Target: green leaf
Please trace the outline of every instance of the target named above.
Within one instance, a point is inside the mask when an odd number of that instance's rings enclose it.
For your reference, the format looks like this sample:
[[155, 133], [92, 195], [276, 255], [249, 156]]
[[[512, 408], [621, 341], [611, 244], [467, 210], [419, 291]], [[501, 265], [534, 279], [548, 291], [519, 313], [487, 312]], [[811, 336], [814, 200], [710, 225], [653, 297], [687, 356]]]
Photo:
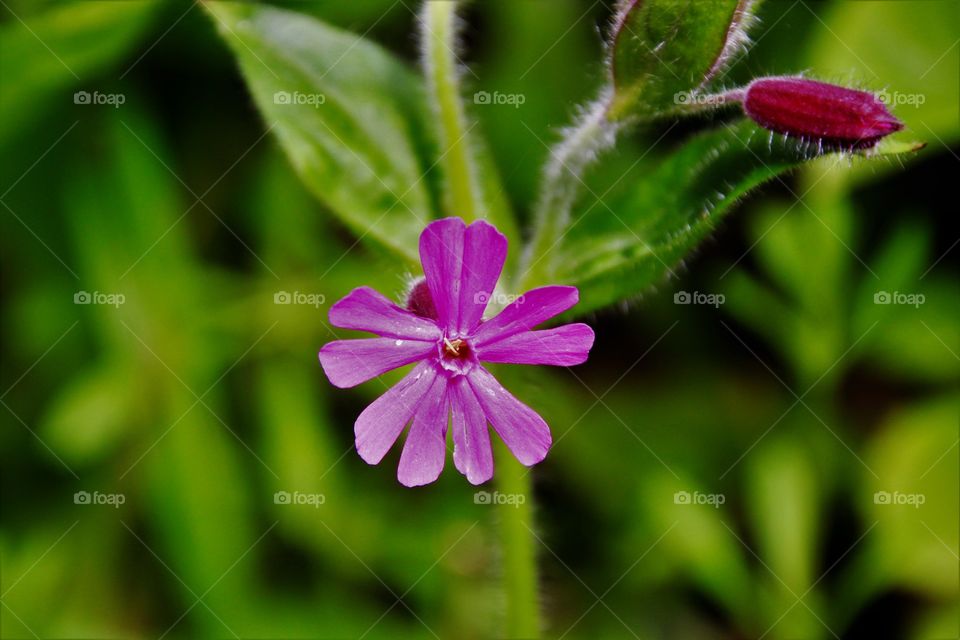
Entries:
[[[329, 494], [341, 491], [340, 480], [342, 475], [336, 464], [341, 453], [335, 437], [336, 424], [328, 419], [329, 412], [317, 390], [311, 388], [312, 380], [306, 371], [293, 365], [293, 361], [278, 360], [264, 365], [258, 373], [257, 401], [262, 421], [264, 460], [282, 476], [274, 481], [272, 490], [298, 491]], [[317, 519], [322, 517], [327, 523], [338, 520], [343, 506], [333, 503], [324, 507], [322, 514], [315, 509], [296, 510], [284, 520], [282, 527], [305, 542], [316, 542]]]
[[[923, 590], [949, 597], [951, 590], [956, 588], [957, 570], [956, 560], [951, 561], [951, 549], [956, 549], [958, 541], [958, 458], [952, 453], [957, 444], [957, 397], [952, 393], [923, 403], [908, 406], [890, 416], [867, 451], [865, 459], [879, 478], [865, 472], [863, 478], [867, 496], [859, 504], [866, 515], [881, 521], [878, 538], [888, 545], [885, 566], [893, 574]], [[921, 505], [898, 502], [891, 504], [879, 503], [871, 498], [876, 491], [922, 494], [924, 501]], [[898, 564], [896, 557], [913, 559], [910, 563]], [[924, 524], [936, 531], [942, 540], [932, 536]]]
[[[748, 516], [752, 525], [753, 537], [757, 543], [757, 553], [768, 571], [759, 578], [768, 584], [767, 602], [762, 607], [767, 618], [766, 624], [777, 627], [784, 616], [783, 625], [773, 633], [780, 636], [787, 629], [798, 637], [813, 638], [821, 634], [822, 626], [816, 618], [818, 608], [817, 595], [811, 588], [817, 577], [816, 551], [820, 536], [821, 497], [825, 490], [817, 478], [817, 471], [805, 444], [793, 436], [762, 443], [753, 455], [747, 468], [749, 481], [745, 484]], [[801, 607], [792, 607], [800, 593], [809, 594], [807, 603], [814, 611]]]
[[[745, 558], [746, 552], [733, 525], [734, 519], [726, 504], [727, 496], [687, 477], [673, 477], [666, 472], [654, 471], [641, 489], [642, 511], [651, 524], [650, 529], [663, 535], [656, 546], [656, 553], [675, 563], [677, 571], [682, 573], [740, 621], [743, 627], [750, 628], [753, 615], [750, 590], [751, 579]], [[707, 503], [690, 501], [696, 493], [711, 495], [716, 502]]]
[[419, 230], [432, 219], [435, 209], [425, 176], [429, 167], [424, 148], [424, 116], [426, 109], [422, 84], [410, 69], [374, 43], [298, 13], [252, 4], [204, 3], [233, 52], [268, 127], [273, 129], [302, 180], [356, 235], [371, 240], [412, 263], [416, 263]]
[[[923, 304], [918, 306], [908, 305], [875, 305], [879, 323], [864, 342], [865, 354], [872, 368], [906, 380], [951, 384], [960, 377], [960, 362], [955, 355], [959, 345], [956, 319], [960, 314], [960, 299], [956, 294], [956, 281], [949, 276], [939, 277], [931, 274], [924, 279], [922, 288], [914, 285], [899, 292], [924, 296]], [[871, 304], [875, 290], [864, 292]]]
[[0, 141], [22, 127], [41, 110], [47, 107], [58, 92], [64, 92], [62, 106], [71, 105], [73, 100], [64, 93], [71, 87], [79, 87], [91, 80], [91, 76], [127, 52], [145, 30], [157, 5], [153, 2], [124, 2], [71, 2], [39, 15], [13, 18], [0, 27], [0, 77], [4, 77], [4, 88], [0, 102]]
[[936, 601], [950, 602], [956, 599], [957, 582], [958, 508], [958, 479], [956, 394], [947, 394], [916, 404], [904, 406], [884, 421], [865, 452], [864, 461], [874, 473], [864, 470], [855, 498], [855, 505], [869, 531], [856, 550], [839, 580], [833, 605], [840, 616], [847, 617], [858, 610], [876, 594], [897, 586]]
[[[774, 137], [747, 120], [695, 136], [632, 182], [615, 195], [598, 207], [596, 201], [581, 203], [586, 212], [573, 214], [574, 220], [559, 244], [548, 254], [547, 280], [580, 286], [582, 300], [576, 311], [581, 313], [634, 296], [673, 273], [673, 267], [693, 250], [731, 210], [737, 201], [757, 186], [815, 157], [813, 150], [792, 140]], [[530, 282], [533, 287], [544, 283]]]
[[[857, 252], [858, 218], [845, 198], [821, 199], [801, 188], [803, 195], [791, 201], [775, 200], [760, 207], [748, 223], [753, 258], [769, 284], [754, 283], [766, 293], [756, 298], [750, 296], [750, 285], [744, 286], [744, 280], [750, 277], [742, 271], [732, 270], [727, 276], [728, 303], [724, 309], [762, 331], [790, 362], [792, 370], [803, 385], [809, 385], [831, 370], [821, 383], [825, 389], [843, 367], [831, 367], [849, 346], [846, 317], [849, 308], [851, 271], [856, 263], [852, 252]], [[827, 161], [832, 167], [823, 170], [839, 173], [837, 163], [844, 163], [843, 157], [831, 156]], [[771, 298], [780, 304], [758, 303]], [[817, 260], [811, 261], [809, 255], [817, 255]]]
[[111, 453], [118, 442], [127, 436], [134, 422], [137, 402], [131, 395], [116, 393], [117, 388], [131, 379], [132, 373], [119, 362], [109, 366], [98, 366], [74, 376], [65, 389], [55, 396], [41, 426], [44, 437], [58, 453], [73, 463], [87, 464], [92, 460], [101, 460], [106, 454]]
[[[254, 493], [248, 460], [250, 455], [214, 416], [223, 413], [222, 396], [216, 389], [203, 400], [210, 408], [189, 409], [196, 399], [181, 387], [159, 387], [165, 401], [155, 428], [157, 433], [170, 429], [163, 439], [152, 438], [156, 444], [134, 471], [142, 480], [146, 496], [143, 503], [151, 536], [157, 536], [164, 544], [156, 550], [180, 579], [173, 591], [187, 606], [195, 600], [194, 593], [201, 593], [220, 578], [225, 578], [206, 598], [212, 610], [218, 612], [219, 618], [205, 609], [192, 622], [205, 636], [220, 633], [224, 626], [235, 627], [246, 608], [254, 604], [251, 573], [256, 565], [256, 550], [250, 544], [271, 525], [254, 522]], [[236, 561], [248, 552], [253, 553], [246, 563]]]
[[610, 62], [615, 90], [610, 111], [610, 119], [617, 120], [632, 117], [648, 118], [672, 112], [688, 104], [677, 95], [688, 94], [704, 86], [718, 74], [745, 40], [745, 29], [756, 3], [751, 0], [631, 0], [624, 3], [615, 27], [610, 55]]

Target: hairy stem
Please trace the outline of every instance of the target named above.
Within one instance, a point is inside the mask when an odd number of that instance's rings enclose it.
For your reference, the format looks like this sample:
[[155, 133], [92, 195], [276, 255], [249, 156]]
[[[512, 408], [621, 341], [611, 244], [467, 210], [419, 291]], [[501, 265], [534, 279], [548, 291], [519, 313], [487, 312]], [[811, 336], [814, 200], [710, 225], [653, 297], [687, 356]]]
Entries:
[[534, 224], [533, 235], [525, 253], [518, 279], [522, 290], [547, 283], [552, 272], [550, 254], [571, 223], [571, 211], [576, 199], [585, 187], [583, 176], [586, 170], [599, 155], [614, 144], [619, 125], [608, 119], [607, 113], [613, 92], [607, 87], [599, 99], [585, 109], [575, 124], [566, 131], [563, 138], [551, 151], [551, 156], [546, 165], [541, 188], [534, 210]]
[[448, 215], [457, 215], [468, 221], [483, 217], [481, 192], [477, 170], [473, 163], [465, 110], [461, 99], [456, 54], [456, 13], [457, 3], [453, 1], [430, 1], [423, 4], [421, 27], [421, 38], [424, 66], [429, 96], [436, 116], [441, 155], [440, 163], [445, 179], [444, 205]]
[[497, 479], [500, 492], [515, 499], [497, 505], [501, 527], [501, 542], [503, 557], [504, 582], [506, 601], [506, 626], [503, 636], [511, 638], [539, 638], [540, 630], [537, 589], [536, 548], [534, 534], [533, 499], [530, 471], [523, 466], [500, 443], [497, 467]]

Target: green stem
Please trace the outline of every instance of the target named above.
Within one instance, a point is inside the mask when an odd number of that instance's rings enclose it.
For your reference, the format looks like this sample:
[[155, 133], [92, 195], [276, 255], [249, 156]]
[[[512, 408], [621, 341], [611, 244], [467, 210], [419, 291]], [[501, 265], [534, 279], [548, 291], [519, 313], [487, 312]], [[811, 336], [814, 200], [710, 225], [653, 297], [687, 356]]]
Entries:
[[500, 493], [513, 498], [497, 505], [501, 529], [501, 540], [506, 601], [506, 623], [505, 636], [511, 638], [540, 638], [540, 629], [537, 588], [536, 549], [534, 532], [533, 501], [530, 472], [513, 457], [502, 443], [498, 443], [497, 470], [496, 476]]
[[469, 221], [482, 217], [481, 206], [482, 198], [476, 169], [473, 165], [465, 111], [461, 98], [455, 53], [456, 41], [456, 2], [450, 1], [432, 0], [424, 3], [421, 34], [426, 76], [430, 100], [436, 113], [441, 151], [440, 164], [446, 180], [445, 203], [449, 215], [457, 215]]
[[525, 253], [519, 276], [520, 290], [548, 283], [551, 272], [551, 262], [549, 255], [561, 238], [570, 223], [573, 205], [585, 186], [582, 177], [586, 170], [597, 158], [599, 154], [613, 145], [615, 141], [618, 125], [607, 117], [612, 95], [608, 87], [598, 100], [586, 108], [576, 123], [566, 131], [562, 141], [551, 150], [551, 155], [544, 172], [543, 182], [534, 211], [534, 226], [533, 235]]

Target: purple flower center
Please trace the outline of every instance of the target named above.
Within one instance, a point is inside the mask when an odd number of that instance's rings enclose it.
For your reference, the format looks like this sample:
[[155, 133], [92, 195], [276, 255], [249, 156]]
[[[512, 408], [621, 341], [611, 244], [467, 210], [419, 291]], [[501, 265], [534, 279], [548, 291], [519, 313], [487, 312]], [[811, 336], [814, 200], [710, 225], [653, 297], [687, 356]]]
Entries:
[[459, 338], [452, 340], [444, 340], [444, 357], [451, 359], [465, 359], [469, 357], [471, 353], [471, 350], [467, 341]]
[[464, 338], [450, 338], [444, 337], [438, 344], [439, 362], [444, 369], [455, 375], [461, 375], [470, 371], [473, 367], [477, 359], [468, 341]]

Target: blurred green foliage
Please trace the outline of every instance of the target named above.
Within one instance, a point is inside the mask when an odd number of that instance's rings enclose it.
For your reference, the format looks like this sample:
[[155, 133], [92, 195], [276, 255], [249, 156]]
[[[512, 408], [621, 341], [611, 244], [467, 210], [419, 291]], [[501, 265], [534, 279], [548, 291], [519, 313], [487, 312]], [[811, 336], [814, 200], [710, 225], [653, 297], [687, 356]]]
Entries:
[[[338, 335], [325, 321], [329, 304], [362, 283], [389, 293], [401, 291], [415, 264], [357, 245], [329, 191], [360, 174], [298, 178], [258, 114], [214, 21], [190, 3], [88, 2], [7, 4], [0, 29], [3, 385], [0, 631], [4, 637], [488, 637], [497, 633], [504, 610], [495, 529], [503, 508], [474, 503], [474, 489], [449, 468], [436, 485], [412, 492], [395, 483], [395, 452], [379, 467], [367, 467], [352, 451], [352, 422], [362, 407], [400, 377], [396, 371], [350, 392], [332, 392], [314, 358], [319, 346]], [[926, 97], [924, 105], [893, 108], [928, 149], [914, 158], [867, 163], [830, 158], [768, 185], [673, 279], [624, 309], [599, 308], [589, 318], [599, 337], [590, 363], [573, 371], [504, 370], [497, 375], [549, 420], [557, 444], [535, 472], [544, 616], [551, 637], [943, 638], [957, 636], [959, 297], [955, 241], [942, 190], [956, 172], [959, 100], [956, 2], [840, 2], [808, 4], [765, 2], [753, 52], [729, 77], [800, 71]], [[587, 2], [477, 2], [467, 14], [466, 89], [526, 94], [524, 106], [474, 108], [521, 220], [528, 216], [546, 151], [575, 105], [595, 95], [602, 52], [596, 26], [609, 23], [611, 7]], [[374, 40], [415, 65], [414, 7], [380, 0], [360, 3], [279, 3]], [[644, 151], [663, 135], [669, 125], [634, 134], [590, 176], [591, 184], [614, 184], [630, 166], [624, 149]], [[671, 131], [634, 172], [656, 172], [696, 123]], [[673, 304], [674, 292], [723, 294], [719, 307]], [[382, 238], [411, 252], [418, 228], [400, 223]], [[124, 95], [123, 105], [74, 103], [76, 91]], [[322, 305], [275, 304], [278, 291], [322, 295]], [[121, 506], [75, 503], [76, 492], [124, 495]], [[276, 503], [275, 492], [323, 494], [323, 505]], [[123, 304], [74, 304], [78, 292], [124, 296]], [[416, 207], [435, 207], [437, 186], [427, 181]]]

